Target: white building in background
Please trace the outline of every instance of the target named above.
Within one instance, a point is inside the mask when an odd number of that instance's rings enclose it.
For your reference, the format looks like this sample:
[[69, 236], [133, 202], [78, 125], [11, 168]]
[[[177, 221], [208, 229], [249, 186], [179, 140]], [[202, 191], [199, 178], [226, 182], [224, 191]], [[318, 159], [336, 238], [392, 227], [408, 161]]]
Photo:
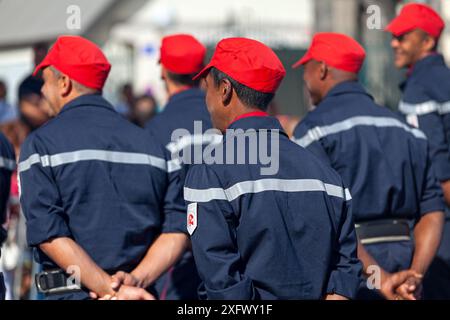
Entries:
[[125, 23], [118, 25], [111, 30], [111, 37], [105, 47], [107, 52], [118, 50], [118, 44], [124, 44], [131, 45], [134, 49], [134, 63], [131, 74], [124, 73], [122, 67], [112, 71], [112, 79], [122, 79], [122, 83], [129, 77], [128, 81], [132, 83], [137, 93], [142, 93], [149, 90], [155, 95], [160, 103], [164, 103], [166, 98], [163, 85], [160, 79], [159, 54], [160, 39], [165, 35], [175, 33], [189, 33], [195, 36], [208, 47], [213, 49], [218, 41], [224, 37], [241, 36], [257, 39], [275, 48], [305, 48], [309, 43], [313, 28], [314, 11], [313, 0], [282, 0], [278, 1], [268, 0], [229, 0], [225, 2], [206, 0], [151, 0]]
[[445, 54], [447, 65], [450, 65], [450, 1], [446, 0], [440, 0], [441, 14], [446, 23], [446, 27], [442, 36], [441, 43], [441, 49], [444, 54]]

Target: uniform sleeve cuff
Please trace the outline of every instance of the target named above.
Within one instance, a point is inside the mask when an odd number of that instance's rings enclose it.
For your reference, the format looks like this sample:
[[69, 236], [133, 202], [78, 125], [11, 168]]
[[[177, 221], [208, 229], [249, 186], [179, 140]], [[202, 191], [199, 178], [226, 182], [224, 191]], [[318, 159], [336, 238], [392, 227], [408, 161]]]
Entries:
[[37, 218], [33, 218], [27, 221], [27, 238], [29, 246], [37, 246], [53, 238], [66, 237], [71, 237], [72, 235], [66, 223], [62, 217], [58, 214], [54, 213], [55, 214], [49, 214]]
[[188, 234], [187, 227], [186, 217], [186, 213], [184, 212], [173, 212], [169, 213], [166, 213], [165, 218], [165, 220], [162, 227], [162, 233], [181, 233]]
[[449, 164], [447, 159], [439, 159], [439, 161], [435, 161], [435, 163], [433, 163], [433, 166], [435, 166], [435, 171], [437, 179], [441, 182], [444, 181], [450, 180], [450, 164]]
[[231, 286], [221, 290], [214, 290], [210, 289], [205, 285], [206, 292], [209, 300], [255, 300], [255, 296], [253, 284], [250, 278], [246, 277], [244, 279], [237, 283]]
[[333, 271], [330, 276], [329, 282], [327, 288], [327, 294], [337, 294], [345, 297], [349, 299], [355, 299], [361, 282], [360, 278], [341, 271]]
[[425, 201], [420, 204], [421, 216], [423, 216], [428, 213], [439, 211], [443, 211], [445, 210], [445, 206], [442, 198], [436, 197], [437, 198], [430, 199], [426, 201]]

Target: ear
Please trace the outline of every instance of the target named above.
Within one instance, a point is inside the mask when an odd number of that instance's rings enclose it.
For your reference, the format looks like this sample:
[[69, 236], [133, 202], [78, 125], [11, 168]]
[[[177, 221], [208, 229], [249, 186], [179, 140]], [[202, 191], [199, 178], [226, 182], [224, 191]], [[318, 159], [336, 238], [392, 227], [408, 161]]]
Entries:
[[58, 85], [60, 92], [61, 96], [65, 97], [69, 95], [72, 92], [73, 86], [72, 80], [66, 75], [62, 74], [60, 78], [58, 80]]
[[161, 80], [165, 81], [167, 78], [167, 70], [163, 67], [161, 67]]
[[222, 98], [222, 102], [224, 106], [227, 106], [231, 101], [233, 88], [231, 83], [228, 79], [224, 78], [226, 79], [221, 80], [220, 87], [220, 93]]
[[326, 64], [322, 61], [320, 63], [319, 70], [320, 76], [320, 80], [324, 80], [327, 77], [328, 73], [328, 68]]

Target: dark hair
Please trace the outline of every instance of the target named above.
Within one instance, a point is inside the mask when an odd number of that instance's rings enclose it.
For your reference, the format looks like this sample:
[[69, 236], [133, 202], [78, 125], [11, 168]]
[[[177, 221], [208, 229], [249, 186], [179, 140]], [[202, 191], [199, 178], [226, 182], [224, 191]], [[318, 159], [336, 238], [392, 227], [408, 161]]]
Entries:
[[197, 74], [198, 73], [190, 74], [179, 74], [168, 71], [167, 76], [170, 80], [178, 85], [185, 85], [193, 87], [198, 87], [199, 85], [199, 80], [193, 80], [193, 79]]
[[218, 87], [221, 81], [225, 79], [229, 80], [238, 97], [246, 106], [251, 107], [256, 107], [261, 110], [266, 111], [268, 106], [274, 97], [274, 93], [266, 93], [255, 90], [238, 82], [226, 74], [214, 67], [213, 66], [210, 70], [215, 86]]
[[41, 89], [44, 83], [42, 79], [34, 76], [30, 75], [21, 82], [18, 89], [18, 95], [19, 101], [20, 101], [26, 98], [30, 95], [35, 94], [41, 96]]

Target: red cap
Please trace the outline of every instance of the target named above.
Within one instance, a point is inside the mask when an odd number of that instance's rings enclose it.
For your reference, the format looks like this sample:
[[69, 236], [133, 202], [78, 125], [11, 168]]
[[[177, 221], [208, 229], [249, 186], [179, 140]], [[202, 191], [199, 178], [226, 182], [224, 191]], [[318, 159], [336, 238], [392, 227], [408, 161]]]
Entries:
[[296, 68], [306, 63], [312, 59], [319, 61], [323, 61], [330, 66], [335, 68], [354, 73], [358, 73], [365, 59], [365, 51], [359, 43], [350, 37], [343, 34], [335, 33], [317, 33], [313, 38], [312, 43], [304, 56], [291, 67]]
[[204, 59], [206, 54], [206, 48], [196, 39], [193, 36], [185, 34], [178, 34], [176, 35], [167, 36], [162, 39], [162, 44], [160, 50], [160, 63], [169, 71], [178, 74], [192, 74], [197, 72], [203, 68]]
[[87, 87], [98, 90], [102, 90], [109, 73], [111, 66], [101, 50], [92, 42], [84, 38], [77, 36], [60, 36], [57, 40], [44, 59], [36, 68], [33, 75], [37, 74], [39, 70], [49, 66], [52, 66], [72, 79]]
[[392, 20], [390, 24], [384, 30], [391, 32], [395, 36], [399, 36], [417, 28], [421, 29], [430, 35], [435, 38], [439, 38], [440, 35], [445, 26], [443, 19], [430, 7], [423, 4], [412, 3], [404, 6], [398, 16]]
[[213, 56], [210, 62], [193, 80], [206, 76], [210, 69], [214, 67], [226, 74], [241, 84], [260, 92], [269, 93], [275, 93], [286, 73], [284, 68], [281, 62], [275, 53], [267, 46], [262, 43], [255, 40], [244, 38], [228, 38], [220, 41], [217, 46]]

